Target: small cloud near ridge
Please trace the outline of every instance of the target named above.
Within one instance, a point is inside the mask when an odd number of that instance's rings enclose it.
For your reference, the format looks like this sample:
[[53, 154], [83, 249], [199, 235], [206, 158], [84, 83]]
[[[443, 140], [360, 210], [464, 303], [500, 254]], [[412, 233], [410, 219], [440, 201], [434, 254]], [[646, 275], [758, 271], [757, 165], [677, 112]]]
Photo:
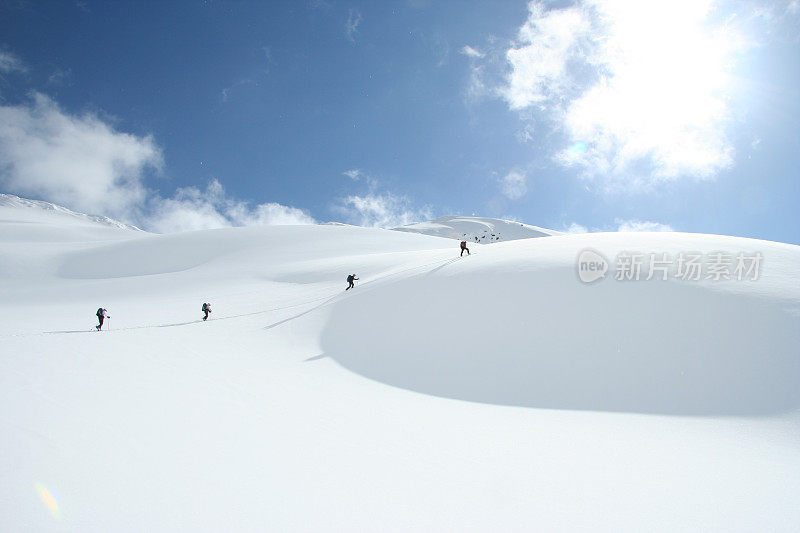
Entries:
[[119, 219], [151, 231], [166, 232], [248, 225], [297, 224], [313, 224], [315, 219], [300, 209], [275, 203], [265, 203], [253, 206], [249, 202], [229, 198], [219, 180], [212, 179], [204, 190], [194, 187], [179, 188], [170, 199], [144, 186], [146, 178], [162, 173], [164, 165], [162, 151], [152, 136], [138, 136], [118, 131], [101, 117], [92, 113], [73, 115], [65, 112], [51, 98], [35, 92], [30, 102], [14, 106], [0, 106], [0, 187], [17, 195], [38, 197], [88, 214], [100, 214]]

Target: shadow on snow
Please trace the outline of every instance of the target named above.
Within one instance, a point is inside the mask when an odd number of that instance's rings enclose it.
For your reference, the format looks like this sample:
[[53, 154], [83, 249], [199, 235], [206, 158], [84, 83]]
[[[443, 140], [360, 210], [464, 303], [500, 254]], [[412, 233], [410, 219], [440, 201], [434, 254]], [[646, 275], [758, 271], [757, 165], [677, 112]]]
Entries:
[[419, 277], [385, 286], [336, 303], [322, 336], [323, 353], [356, 373], [395, 386], [432, 395], [485, 403], [538, 408], [707, 416], [718, 415], [766, 415], [788, 411], [800, 406], [800, 330], [795, 319], [776, 303], [751, 296], [716, 291], [696, 285], [661, 282], [618, 282], [610, 279], [587, 287], [565, 272], [553, 271], [498, 273], [452, 277]]

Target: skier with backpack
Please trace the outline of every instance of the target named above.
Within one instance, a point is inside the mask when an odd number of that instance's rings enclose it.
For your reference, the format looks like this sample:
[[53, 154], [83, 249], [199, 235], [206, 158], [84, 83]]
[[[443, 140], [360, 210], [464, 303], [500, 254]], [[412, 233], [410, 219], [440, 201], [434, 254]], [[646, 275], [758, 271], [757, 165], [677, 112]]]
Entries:
[[202, 320], [206, 321], [211, 311], [211, 308], [210, 303], [203, 303], [202, 308], [202, 310], [205, 314]]
[[469, 256], [470, 254], [470, 252], [468, 248], [467, 249], [467, 245], [466, 241], [461, 241], [460, 246], [461, 250], [461, 254], [459, 255], [463, 256], [463, 252], [466, 250], [468, 254]]
[[345, 290], [349, 290], [349, 288], [354, 288], [354, 280], [360, 279], [356, 277], [355, 274], [350, 274], [349, 276], [348, 274], [346, 281], [347, 281], [349, 285], [348, 286]]
[[97, 309], [96, 315], [98, 319], [99, 323], [95, 328], [99, 331], [100, 331], [104, 323], [104, 319], [107, 318], [111, 319], [111, 316], [107, 314], [107, 310], [101, 307]]

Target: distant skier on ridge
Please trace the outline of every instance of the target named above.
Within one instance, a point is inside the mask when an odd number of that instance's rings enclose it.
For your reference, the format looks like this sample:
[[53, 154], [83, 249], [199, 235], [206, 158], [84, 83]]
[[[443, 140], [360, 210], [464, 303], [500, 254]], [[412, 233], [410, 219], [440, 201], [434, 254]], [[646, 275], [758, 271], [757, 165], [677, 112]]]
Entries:
[[354, 288], [354, 280], [360, 279], [356, 277], [355, 274], [351, 274], [347, 276], [348, 287], [344, 290], [349, 290], [349, 288]]
[[204, 313], [203, 321], [206, 321], [211, 311], [211, 307], [210, 303], [203, 303], [202, 308], [202, 310]]
[[468, 254], [469, 256], [470, 254], [470, 252], [468, 248], [467, 249], [467, 245], [466, 241], [461, 241], [460, 246], [461, 250], [461, 254], [459, 255], [463, 256], [463, 252], [466, 250]]
[[95, 328], [99, 331], [100, 331], [104, 323], [104, 320], [107, 316], [110, 320], [111, 316], [107, 314], [107, 310], [101, 307], [97, 309], [96, 315], [98, 319], [99, 323]]

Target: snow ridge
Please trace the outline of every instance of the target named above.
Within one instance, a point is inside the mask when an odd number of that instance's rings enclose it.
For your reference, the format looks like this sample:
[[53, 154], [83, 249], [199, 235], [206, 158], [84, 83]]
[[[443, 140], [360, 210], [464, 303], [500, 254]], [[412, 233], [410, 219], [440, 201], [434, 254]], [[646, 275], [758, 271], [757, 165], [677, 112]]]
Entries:
[[0, 193], [0, 207], [4, 207], [24, 209], [36, 209], [48, 212], [53, 212], [75, 218], [77, 221], [94, 223], [114, 228], [125, 229], [142, 232], [143, 230], [133, 225], [127, 224], [102, 215], [92, 215], [76, 212], [59, 205], [45, 201], [25, 199], [14, 195], [8, 194]]
[[563, 233], [557, 231], [514, 221], [481, 217], [476, 217], [453, 215], [446, 215], [431, 221], [411, 224], [391, 229], [398, 231], [417, 233], [484, 244], [523, 239], [559, 235]]

